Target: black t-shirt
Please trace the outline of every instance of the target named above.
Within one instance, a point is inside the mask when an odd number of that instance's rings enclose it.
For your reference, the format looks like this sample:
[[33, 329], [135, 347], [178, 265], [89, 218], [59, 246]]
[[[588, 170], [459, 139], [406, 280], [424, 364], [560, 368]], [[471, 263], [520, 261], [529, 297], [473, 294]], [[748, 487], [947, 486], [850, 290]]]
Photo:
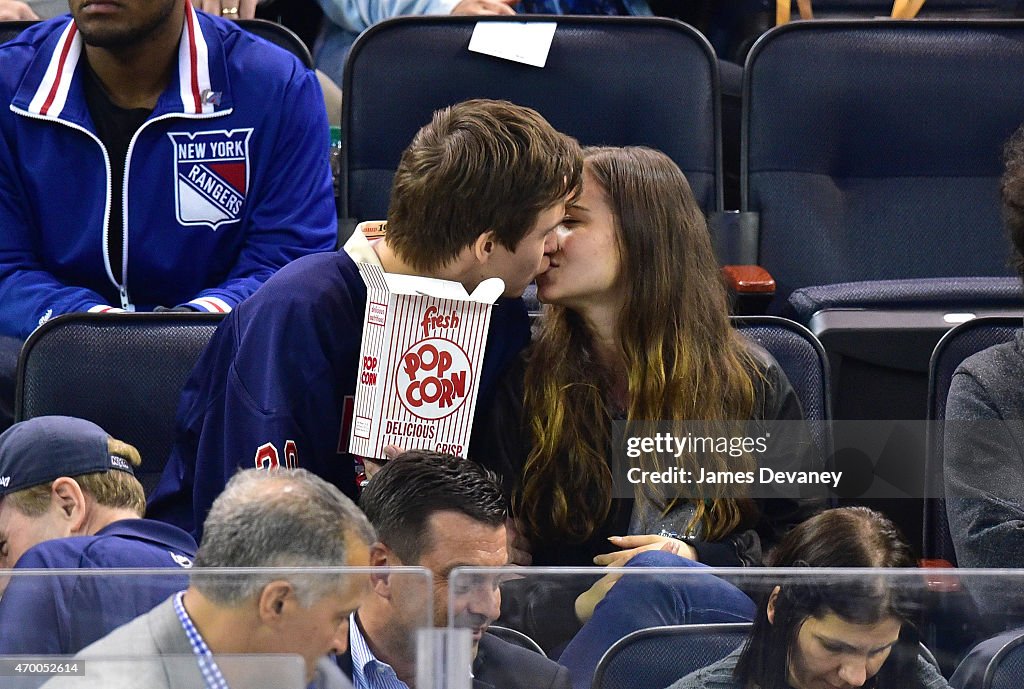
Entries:
[[129, 144], [133, 136], [151, 113], [151, 109], [125, 109], [117, 106], [110, 99], [101, 83], [90, 67], [86, 65], [83, 83], [85, 99], [98, 137], [105, 147], [110, 158], [112, 191], [110, 213], [108, 224], [108, 241], [106, 249], [113, 274], [118, 282], [122, 281], [122, 257], [124, 242], [123, 231], [123, 201], [124, 175]]

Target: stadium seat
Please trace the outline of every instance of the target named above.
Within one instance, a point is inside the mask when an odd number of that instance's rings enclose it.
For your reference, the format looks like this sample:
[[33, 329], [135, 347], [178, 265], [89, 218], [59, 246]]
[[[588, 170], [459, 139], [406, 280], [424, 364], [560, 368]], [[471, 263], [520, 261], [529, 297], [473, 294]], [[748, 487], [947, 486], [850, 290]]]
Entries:
[[[708, 41], [693, 28], [672, 19], [631, 17], [519, 16], [514, 19], [438, 16], [399, 17], [370, 27], [353, 45], [345, 68], [342, 124], [346, 139], [343, 157], [342, 217], [352, 220], [385, 217], [392, 178], [402, 152], [435, 110], [473, 97], [504, 99], [537, 109], [553, 126], [587, 145], [645, 145], [662, 150], [682, 168], [705, 212], [722, 210], [718, 66]], [[545, 66], [540, 68], [470, 51], [468, 47], [476, 25], [490, 21], [528, 24], [558, 22]]]
[[1019, 629], [1003, 633], [982, 642], [975, 646], [961, 662], [950, 679], [950, 685], [955, 689], [1020, 689], [1024, 684], [1024, 630]]
[[44, 415], [64, 415], [90, 419], [112, 435], [137, 447], [144, 461], [137, 475], [148, 494], [159, 479], [173, 442], [174, 422], [180, 392], [194, 364], [220, 322], [222, 314], [145, 313], [105, 314], [78, 313], [61, 316], [42, 324], [26, 341], [19, 361], [15, 411], [16, 421]]
[[487, 633], [495, 636], [504, 641], [528, 650], [533, 651], [547, 657], [546, 654], [538, 643], [528, 635], [518, 630], [494, 624], [488, 626]]
[[811, 328], [830, 352], [836, 419], [924, 418], [928, 358], [939, 337], [959, 320], [957, 314], [1002, 315], [1024, 309], [1019, 281], [1010, 277], [998, 190], [1002, 145], [1024, 118], [1024, 95], [1014, 75], [1024, 69], [1024, 22], [1009, 20], [913, 21], [800, 21], [771, 30], [757, 42], [746, 60], [741, 180], [742, 211], [758, 221], [745, 249], [746, 261], [767, 269], [778, 287], [769, 312], [791, 315]]
[[[1019, 16], [1019, 9], [1015, 2], [1003, 0], [926, 0], [915, 16], [919, 18], [993, 18]], [[893, 0], [807, 0], [815, 19], [855, 18], [859, 19], [891, 16], [894, 4]]]
[[667, 687], [682, 677], [724, 658], [743, 643], [750, 628], [750, 623], [723, 623], [715, 624], [672, 625], [638, 630], [627, 635], [611, 646], [599, 660], [590, 689], [632, 689], [636, 687]]
[[[822, 345], [810, 331], [796, 322], [783, 318], [771, 316], [747, 316], [732, 318], [733, 325], [744, 335], [759, 344], [775, 358], [785, 373], [801, 402], [805, 418], [809, 421], [827, 421], [831, 419], [831, 407], [829, 391], [829, 373], [828, 362]], [[810, 427], [824, 458], [831, 457], [832, 443], [827, 424], [816, 423]]]
[[[752, 623], [723, 623], [715, 624], [672, 625], [643, 629], [630, 633], [612, 645], [599, 660], [590, 689], [632, 689], [636, 687], [668, 687], [680, 678], [720, 660], [744, 644]], [[920, 644], [918, 653], [929, 663], [938, 668], [935, 658], [925, 644]]]
[[313, 59], [308, 48], [295, 32], [283, 25], [269, 20], [255, 18], [237, 20], [237, 24], [249, 32], [290, 52], [300, 59], [303, 65], [312, 69], [314, 65]]
[[[928, 421], [940, 421], [944, 419], [948, 391], [955, 369], [968, 357], [992, 346], [1012, 341], [1015, 331], [1021, 328], [1022, 323], [1020, 317], [990, 317], [976, 319], [957, 326], [944, 335], [935, 348], [930, 361], [928, 391]], [[924, 536], [922, 554], [927, 559], [945, 560], [953, 565], [957, 563], [946, 514], [944, 492], [943, 465], [943, 444], [941, 423], [931, 429], [925, 467], [926, 489], [924, 520]]]

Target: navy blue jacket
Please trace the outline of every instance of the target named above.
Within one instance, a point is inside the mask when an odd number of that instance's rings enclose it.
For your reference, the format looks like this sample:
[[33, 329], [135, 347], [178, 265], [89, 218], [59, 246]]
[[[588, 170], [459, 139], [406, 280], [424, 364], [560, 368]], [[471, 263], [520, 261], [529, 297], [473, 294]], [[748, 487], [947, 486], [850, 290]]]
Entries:
[[141, 574], [83, 575], [36, 575], [13, 576], [0, 601], [0, 655], [72, 655], [126, 622], [150, 610], [173, 593], [188, 586], [187, 570], [195, 557], [196, 543], [188, 534], [170, 525], [146, 519], [124, 519], [106, 526], [94, 535], [55, 539], [42, 542], [26, 551], [15, 565], [15, 572], [30, 569], [169, 569], [167, 575]]
[[[357, 381], [367, 287], [353, 259], [343, 251], [305, 256], [281, 270], [254, 295], [240, 305], [220, 325], [184, 387], [177, 414], [175, 444], [159, 484], [151, 496], [147, 514], [189, 530], [198, 538], [209, 507], [238, 468], [303, 467], [332, 483], [352, 498], [358, 495], [353, 457], [347, 453], [352, 407]], [[490, 406], [500, 374], [529, 342], [529, 319], [521, 299], [500, 299], [492, 313], [477, 403], [477, 416]]]

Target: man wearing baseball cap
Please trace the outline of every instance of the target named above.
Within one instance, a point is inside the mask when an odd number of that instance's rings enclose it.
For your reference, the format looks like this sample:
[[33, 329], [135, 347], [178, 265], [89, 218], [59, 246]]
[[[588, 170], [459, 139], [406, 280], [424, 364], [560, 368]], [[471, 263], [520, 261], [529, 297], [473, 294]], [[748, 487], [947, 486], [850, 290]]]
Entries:
[[102, 428], [86, 420], [60, 416], [48, 416], [22, 421], [0, 435], [0, 568], [43, 569], [172, 568], [168, 576], [13, 576], [0, 599], [0, 655], [29, 654], [72, 654], [155, 605], [188, 582], [182, 570], [190, 567], [197, 545], [189, 534], [173, 526], [142, 518], [145, 507], [144, 491], [133, 471], [141, 462], [137, 449], [109, 436]]

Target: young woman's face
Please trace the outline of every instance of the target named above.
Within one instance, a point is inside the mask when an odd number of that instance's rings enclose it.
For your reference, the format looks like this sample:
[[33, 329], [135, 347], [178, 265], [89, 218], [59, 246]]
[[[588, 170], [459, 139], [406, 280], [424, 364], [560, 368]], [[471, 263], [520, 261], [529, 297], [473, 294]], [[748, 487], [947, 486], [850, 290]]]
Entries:
[[849, 689], [862, 686], [880, 670], [898, 639], [901, 626], [900, 620], [891, 617], [874, 624], [856, 624], [848, 622], [830, 611], [822, 617], [810, 617], [803, 622], [790, 656], [788, 681], [794, 689]]
[[597, 305], [618, 305], [623, 292], [619, 252], [614, 215], [605, 191], [589, 171], [585, 170], [582, 191], [579, 197], [567, 207], [563, 225], [557, 232], [557, 250], [550, 258], [549, 270], [537, 277], [538, 297], [542, 302], [556, 304], [576, 309]]

